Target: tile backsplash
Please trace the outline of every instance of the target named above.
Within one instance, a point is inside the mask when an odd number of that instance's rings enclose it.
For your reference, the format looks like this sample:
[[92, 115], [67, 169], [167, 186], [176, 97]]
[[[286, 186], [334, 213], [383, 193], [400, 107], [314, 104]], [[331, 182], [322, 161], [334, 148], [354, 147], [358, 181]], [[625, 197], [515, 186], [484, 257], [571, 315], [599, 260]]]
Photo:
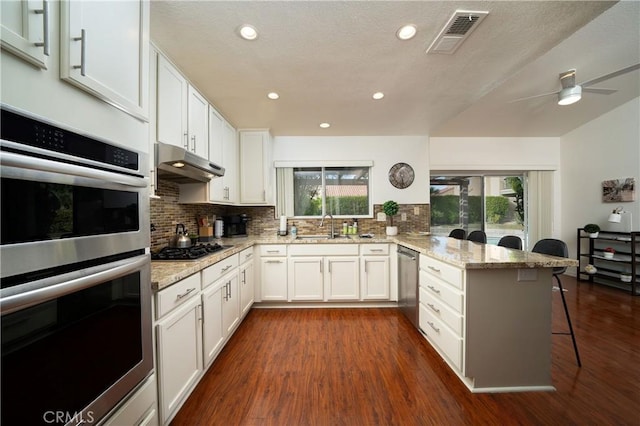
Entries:
[[[228, 215], [247, 214], [251, 219], [247, 225], [247, 234], [252, 235], [276, 235], [279, 225], [279, 219], [275, 218], [275, 206], [231, 206], [208, 204], [178, 204], [179, 187], [175, 183], [159, 180], [156, 192], [159, 198], [151, 198], [151, 223], [154, 229], [151, 233], [151, 250], [156, 251], [167, 245], [169, 239], [175, 232], [176, 223], [183, 223], [190, 233], [197, 233], [197, 217], [207, 215], [211, 218]], [[398, 226], [398, 233], [408, 232], [429, 231], [430, 204], [400, 204], [398, 215], [394, 217], [394, 225]], [[378, 235], [385, 235], [386, 222], [379, 222], [375, 220], [376, 214], [382, 211], [382, 205], [374, 205], [374, 218], [358, 218], [358, 233], [372, 233]], [[319, 227], [320, 219], [307, 219], [289, 218], [288, 227], [295, 223], [299, 234], [319, 234], [328, 232], [327, 224], [323, 229]], [[335, 231], [341, 231], [344, 218], [335, 219]], [[401, 220], [403, 212], [406, 216], [406, 221]], [[346, 220], [350, 225], [353, 219]]]

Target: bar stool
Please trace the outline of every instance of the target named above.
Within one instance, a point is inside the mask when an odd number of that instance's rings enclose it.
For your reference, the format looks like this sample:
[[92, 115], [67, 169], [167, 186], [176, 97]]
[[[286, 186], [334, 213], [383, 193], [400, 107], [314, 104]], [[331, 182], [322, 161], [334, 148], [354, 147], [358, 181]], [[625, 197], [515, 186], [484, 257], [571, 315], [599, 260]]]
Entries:
[[517, 236], [513, 235], [505, 235], [507, 236], [503, 236], [498, 242], [497, 245], [500, 246], [513, 249], [522, 250], [523, 246], [521, 238]]
[[[566, 243], [560, 240], [554, 239], [542, 239], [535, 244], [532, 251], [538, 253], [561, 257], [568, 257], [568, 249]], [[572, 339], [573, 345], [578, 366], [581, 367], [581, 362], [575, 336], [565, 298], [562, 284], [559, 275], [565, 272], [567, 268], [565, 267], [557, 267], [552, 269], [552, 273], [558, 283], [565, 313], [569, 329], [569, 333], [565, 332], [555, 332], [551, 334], [557, 334], [570, 335]]]
[[454, 229], [450, 232], [449, 237], [450, 237], [462, 240], [465, 239], [466, 235], [466, 231], [465, 230], [460, 228], [455, 228], [457, 229]]
[[484, 231], [480, 230], [475, 230], [471, 232], [470, 232], [467, 238], [467, 240], [486, 244], [487, 238], [486, 239], [486, 234]]

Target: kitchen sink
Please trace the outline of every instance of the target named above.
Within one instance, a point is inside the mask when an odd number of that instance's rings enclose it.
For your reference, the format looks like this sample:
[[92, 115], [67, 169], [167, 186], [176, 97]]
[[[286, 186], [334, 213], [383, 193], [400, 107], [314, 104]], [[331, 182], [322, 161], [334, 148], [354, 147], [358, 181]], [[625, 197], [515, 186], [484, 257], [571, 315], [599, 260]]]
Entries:
[[[304, 240], [330, 240], [329, 236], [325, 234], [320, 234], [322, 235], [299, 235], [295, 238], [297, 239]], [[352, 238], [348, 235], [338, 235], [340, 236], [336, 236], [332, 239], [348, 239]]]

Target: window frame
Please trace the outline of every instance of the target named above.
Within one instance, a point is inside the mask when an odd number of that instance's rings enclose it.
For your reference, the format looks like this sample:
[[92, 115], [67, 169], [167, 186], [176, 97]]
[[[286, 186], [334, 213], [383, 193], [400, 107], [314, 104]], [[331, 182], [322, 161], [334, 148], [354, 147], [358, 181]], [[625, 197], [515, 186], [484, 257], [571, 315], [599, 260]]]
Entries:
[[[308, 219], [320, 219], [328, 214], [326, 211], [326, 182], [325, 175], [326, 169], [335, 168], [368, 168], [369, 177], [367, 186], [368, 192], [368, 214], [360, 215], [332, 215], [335, 219], [358, 218], [374, 218], [372, 190], [372, 183], [373, 161], [359, 160], [361, 161], [329, 161], [325, 162], [309, 161], [277, 161], [273, 163], [276, 170], [276, 203], [275, 214], [276, 218], [283, 215], [293, 219], [297, 219], [301, 220]], [[283, 198], [279, 193], [280, 185], [278, 181], [278, 168], [320, 168], [322, 187], [322, 215], [304, 216], [293, 215], [293, 211], [285, 212], [287, 203], [281, 202]]]

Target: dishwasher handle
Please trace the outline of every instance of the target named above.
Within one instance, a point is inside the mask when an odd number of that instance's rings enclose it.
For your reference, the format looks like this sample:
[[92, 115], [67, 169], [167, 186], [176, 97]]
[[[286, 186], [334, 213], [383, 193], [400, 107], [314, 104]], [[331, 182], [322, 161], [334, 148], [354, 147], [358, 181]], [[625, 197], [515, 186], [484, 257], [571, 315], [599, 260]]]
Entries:
[[417, 258], [416, 254], [414, 254], [415, 252], [410, 251], [398, 250], [397, 252], [398, 254], [406, 257], [413, 261], [415, 261]]

